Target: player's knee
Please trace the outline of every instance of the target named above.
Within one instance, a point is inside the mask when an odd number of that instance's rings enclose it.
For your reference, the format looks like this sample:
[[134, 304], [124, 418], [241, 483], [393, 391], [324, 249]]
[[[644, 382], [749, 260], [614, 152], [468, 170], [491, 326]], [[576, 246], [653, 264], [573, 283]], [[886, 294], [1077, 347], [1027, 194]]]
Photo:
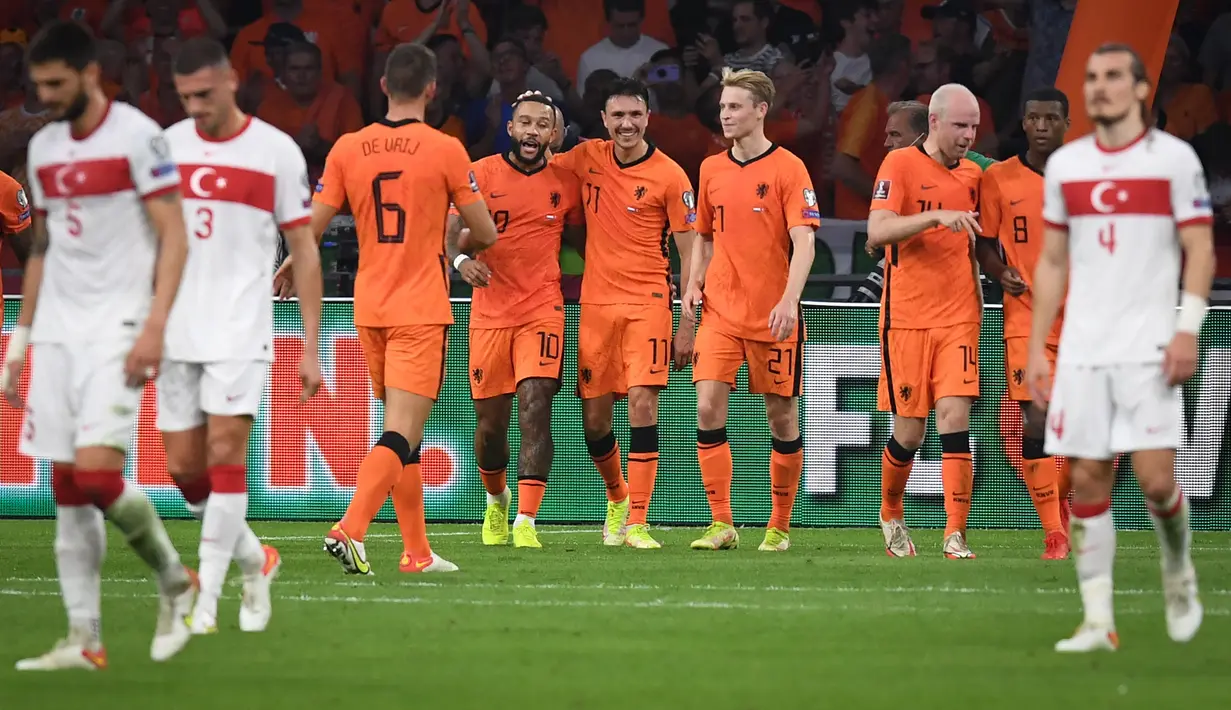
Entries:
[[528, 386], [525, 382], [518, 390], [519, 410], [519, 421], [540, 426], [545, 423], [549, 429], [550, 423], [552, 396], [550, 385], [540, 386], [536, 385]]
[[926, 420], [917, 420], [899, 416], [895, 422], [892, 437], [904, 450], [915, 451], [922, 446], [926, 431]]
[[617, 442], [613, 431], [609, 427], [606, 431], [592, 436], [588, 430], [585, 437], [587, 449], [590, 456], [594, 459], [603, 459], [613, 451], [617, 446]]
[[243, 465], [246, 460], [246, 437], [222, 433], [215, 434], [211, 432], [206, 444], [206, 466], [235, 465]]
[[1143, 495], [1149, 501], [1161, 505], [1171, 501], [1177, 485], [1171, 472], [1153, 471], [1142, 471], [1137, 474], [1138, 481]]
[[393, 431], [384, 431], [375, 446], [387, 448], [392, 451], [402, 461], [403, 465], [408, 465], [411, 461], [412, 448], [406, 438], [400, 433]]
[[957, 402], [945, 407], [937, 406], [936, 411], [936, 424], [938, 431], [965, 431], [969, 429], [969, 407]]
[[769, 427], [774, 439], [782, 441], [793, 441], [799, 438], [798, 412], [793, 399], [785, 398], [777, 398], [783, 401], [767, 398], [766, 403], [766, 410]]
[[713, 430], [726, 427], [727, 409], [726, 403], [713, 397], [698, 397], [698, 429]]
[[630, 397], [628, 407], [628, 415], [630, 426], [652, 426], [656, 424], [657, 414], [657, 402], [644, 399], [639, 399], [635, 401]]
[[596, 440], [601, 439], [612, 431], [612, 415], [610, 411], [598, 411], [597, 408], [589, 407], [583, 409], [583, 426], [587, 440]]
[[959, 431], [940, 435], [943, 454], [971, 454], [969, 431]]

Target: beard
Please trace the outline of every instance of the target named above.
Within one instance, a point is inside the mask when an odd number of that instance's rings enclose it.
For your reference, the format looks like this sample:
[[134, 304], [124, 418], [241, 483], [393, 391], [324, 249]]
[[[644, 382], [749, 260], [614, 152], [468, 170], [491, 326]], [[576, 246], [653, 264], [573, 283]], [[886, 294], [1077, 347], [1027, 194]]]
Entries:
[[1098, 126], [1105, 128], [1117, 125], [1123, 121], [1129, 116], [1133, 109], [1131, 108], [1123, 112], [1115, 115], [1104, 114], [1092, 115], [1090, 118], [1092, 123]]
[[63, 114], [58, 120], [71, 122], [76, 120], [84, 114], [88, 107], [88, 94], [82, 89], [72, 100], [65, 109]]
[[548, 142], [542, 142], [529, 158], [526, 157], [520, 140], [513, 144], [512, 149], [513, 156], [517, 161], [526, 165], [534, 165], [541, 161], [546, 152], [550, 146]]

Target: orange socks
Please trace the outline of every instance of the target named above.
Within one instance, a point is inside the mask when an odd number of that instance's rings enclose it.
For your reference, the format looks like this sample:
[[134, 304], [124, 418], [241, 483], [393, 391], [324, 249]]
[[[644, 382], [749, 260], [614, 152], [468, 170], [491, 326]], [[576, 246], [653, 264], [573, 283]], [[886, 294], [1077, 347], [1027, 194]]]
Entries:
[[403, 461], [410, 456], [409, 445], [405, 438], [394, 432], [385, 432], [361, 463], [357, 475], [357, 485], [350, 504], [340, 523], [342, 529], [354, 540], [363, 541], [367, 530], [402, 474]]
[[1045, 533], [1064, 532], [1061, 524], [1060, 501], [1057, 491], [1057, 473], [1054, 459], [1045, 453], [1043, 439], [1023, 438], [1022, 448], [1023, 462], [1023, 476]]
[[394, 506], [403, 542], [404, 551], [410, 554], [413, 560], [423, 560], [431, 557], [431, 550], [426, 531], [424, 495], [421, 466], [419, 459], [419, 452], [417, 448], [411, 456], [411, 461], [402, 470], [400, 479], [393, 489], [392, 493]]
[[525, 516], [532, 519], [536, 517], [545, 493], [546, 481], [537, 479], [523, 478], [518, 481], [518, 516]]
[[945, 493], [946, 528], [945, 537], [955, 532], [965, 533], [971, 505], [971, 495], [973, 480], [973, 463], [969, 443], [969, 431], [964, 431], [941, 435], [942, 449], [942, 481]]
[[480, 467], [479, 472], [484, 486], [488, 494], [494, 496], [498, 496], [506, 490], [507, 486], [506, 469], [502, 468], [495, 470], [485, 470]]
[[882, 501], [880, 515], [881, 521], [902, 520], [904, 516], [903, 496], [913, 465], [915, 451], [906, 449], [891, 436], [882, 454]]
[[628, 461], [628, 484], [630, 503], [629, 525], [638, 525], [647, 523], [648, 508], [655, 484], [659, 459], [657, 426], [631, 427], [630, 432], [630, 451]]
[[713, 430], [697, 430], [697, 454], [704, 488], [711, 511], [713, 521], [733, 524], [733, 520], [730, 502], [730, 491], [733, 474], [733, 462], [725, 427]]
[[607, 497], [610, 502], [617, 502], [625, 500], [629, 495], [629, 490], [622, 473], [619, 447], [613, 432], [609, 432], [607, 435], [595, 441], [587, 440], [586, 444], [592, 459], [606, 486], [607, 492]]
[[1056, 479], [1057, 493], [1060, 501], [1068, 501], [1071, 491], [1071, 479], [1070, 462], [1067, 457], [1055, 457], [1057, 461]]
[[802, 436], [792, 441], [772, 440], [773, 450], [771, 457], [770, 471], [772, 491], [772, 512], [768, 527], [788, 533], [790, 526], [790, 522], [802, 472], [803, 457], [802, 450]]

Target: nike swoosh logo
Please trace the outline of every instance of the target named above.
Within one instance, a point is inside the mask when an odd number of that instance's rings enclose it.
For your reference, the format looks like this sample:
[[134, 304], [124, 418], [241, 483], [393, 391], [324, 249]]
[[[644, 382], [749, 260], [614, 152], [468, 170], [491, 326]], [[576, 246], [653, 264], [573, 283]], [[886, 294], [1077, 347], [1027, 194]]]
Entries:
[[599, 171], [593, 168], [589, 168], [589, 173], [591, 174], [598, 175], [602, 175], [601, 171]]
[[1024, 199], [1020, 199], [1018, 200], [1014, 200], [1010, 201], [1010, 206], [1015, 206], [1019, 204], [1024, 201]]
[[240, 395], [229, 395], [225, 398], [227, 402], [232, 402], [240, 398]]
[[496, 199], [501, 198], [507, 195], [507, 193], [496, 193], [495, 192], [491, 193], [491, 199]]
[[659, 368], [657, 369], [651, 369], [650, 372], [651, 375], [655, 375], [660, 374], [666, 370], [663, 368]]
[[936, 185], [922, 185], [920, 190], [928, 190], [933, 189], [938, 186]]
[[426, 558], [428, 559], [415, 561], [414, 565], [416, 569], [422, 570], [428, 566], [432, 563], [432, 558]]
[[778, 385], [783, 384], [787, 382], [787, 380], [783, 379], [784, 380], [779, 380], [775, 379], [773, 384]]
[[543, 361], [542, 360], [539, 362], [539, 366], [546, 366], [554, 363], [550, 360]]
[[969, 384], [974, 383], [977, 381], [977, 377], [976, 379], [965, 379], [963, 380], [963, 384]]

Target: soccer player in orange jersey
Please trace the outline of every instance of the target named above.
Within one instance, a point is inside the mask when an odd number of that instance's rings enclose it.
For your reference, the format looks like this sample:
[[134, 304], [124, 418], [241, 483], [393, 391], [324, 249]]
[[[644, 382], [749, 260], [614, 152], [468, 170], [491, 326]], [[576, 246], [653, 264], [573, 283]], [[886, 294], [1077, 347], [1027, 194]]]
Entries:
[[0, 171], [0, 238], [7, 238], [15, 254], [23, 265], [29, 252], [29, 228], [31, 224], [31, 209], [29, 200], [21, 184], [6, 173]]
[[921, 145], [890, 151], [878, 171], [868, 222], [868, 247], [886, 247], [887, 253], [880, 320], [882, 365], [878, 396], [878, 408], [894, 414], [893, 433], [882, 456], [882, 504], [880, 518], [887, 554], [898, 557], [915, 555], [915, 548], [904, 522], [902, 499], [917, 449], [922, 443], [929, 411], [934, 409], [942, 446], [942, 476], [947, 520], [942, 552], [950, 559], [974, 558], [965, 538], [974, 470], [969, 435], [969, 411], [979, 391], [978, 346], [982, 304], [972, 243], [979, 230], [977, 218], [981, 169], [964, 155], [974, 142], [980, 113], [976, 99], [967, 88], [951, 83], [934, 92], [929, 109], [929, 134]]
[[[691, 357], [698, 402], [697, 459], [714, 521], [691, 548], [713, 550], [738, 547], [739, 539], [733, 524], [730, 497], [733, 463], [726, 433], [729, 395], [741, 364], [749, 363], [749, 392], [764, 394], [773, 450], [770, 462], [772, 512], [760, 551], [788, 550], [790, 520], [802, 470], [802, 444], [798, 417], [804, 328], [798, 302], [811, 268], [819, 216], [816, 197], [807, 169], [798, 157], [765, 138], [764, 121], [776, 93], [771, 79], [760, 71], [724, 69], [719, 110], [724, 137], [734, 143], [727, 152], [707, 158], [701, 165], [697, 207], [699, 240], [682, 302], [682, 323], [689, 328], [697, 306], [702, 305], [702, 318]], [[677, 347], [677, 358], [689, 357], [683, 347]]]
[[[601, 114], [612, 140], [589, 140], [552, 159], [580, 180], [586, 225], [586, 260], [580, 300], [582, 305], [578, 341], [579, 393], [583, 401], [583, 421], [588, 449], [607, 486], [608, 505], [603, 544], [648, 549], [662, 547], [650, 534], [646, 516], [658, 467], [658, 393], [668, 383], [672, 342], [671, 281], [666, 233], [672, 233], [680, 253], [682, 273], [689, 271], [696, 201], [687, 177], [681, 167], [644, 138], [649, 119], [648, 90], [640, 81], [625, 78], [612, 82]], [[614, 398], [627, 394], [630, 441], [627, 485], [621, 472], [620, 454], [612, 428]]]
[[426, 534], [422, 477], [418, 454], [424, 427], [444, 378], [447, 326], [452, 323], [444, 234], [450, 205], [455, 205], [469, 230], [460, 248], [477, 251], [495, 244], [498, 235], [461, 142], [424, 124], [424, 110], [435, 94], [435, 58], [431, 51], [415, 43], [396, 46], [389, 56], [380, 85], [390, 101], [386, 118], [341, 138], [331, 150], [315, 198], [311, 224], [318, 238], [341, 207], [348, 202], [356, 221], [360, 253], [355, 289], [355, 323], [365, 354], [375, 395], [384, 401], [384, 432], [359, 467], [356, 491], [343, 519], [326, 534], [325, 547], [349, 573], [371, 574], [362, 543], [367, 529], [391, 491], [405, 546], [399, 568], [404, 572], [454, 572], [458, 567], [432, 552]]
[[[1022, 123], [1029, 145], [1023, 153], [988, 168], [984, 175], [980, 212], [982, 234], [975, 247], [984, 272], [1004, 285], [1004, 312], [1005, 363], [1009, 398], [1020, 403], [1023, 419], [1023, 476], [1045, 532], [1043, 560], [1065, 559], [1070, 551], [1065, 513], [1069, 491], [1067, 458], [1057, 468], [1055, 459], [1044, 452], [1045, 412], [1030, 405], [1029, 383], [1025, 381], [1032, 312], [1031, 281], [1042, 248], [1044, 183], [1043, 170], [1049, 156], [1063, 145], [1069, 122], [1069, 102], [1063, 91], [1047, 87], [1033, 92], [1025, 101]], [[1048, 362], [1054, 373], [1062, 320], [1057, 318], [1047, 342]]]
[[572, 173], [548, 162], [549, 141], [557, 130], [557, 109], [550, 99], [535, 93], [517, 100], [506, 128], [512, 140], [508, 153], [482, 158], [472, 166], [499, 235], [499, 243], [473, 258], [456, 248], [462, 226], [460, 218], [450, 217], [448, 256], [465, 281], [474, 287], [470, 320], [469, 374], [476, 415], [475, 455], [488, 500], [482, 532], [484, 545], [506, 545], [510, 536], [508, 514], [511, 496], [506, 477], [509, 458], [508, 432], [514, 392], [517, 396], [521, 444], [518, 460], [518, 512], [512, 533], [514, 547], [541, 548], [534, 526], [552, 464], [551, 405], [560, 385], [565, 325], [559, 261], [561, 242], [567, 222], [581, 223], [578, 183]]

